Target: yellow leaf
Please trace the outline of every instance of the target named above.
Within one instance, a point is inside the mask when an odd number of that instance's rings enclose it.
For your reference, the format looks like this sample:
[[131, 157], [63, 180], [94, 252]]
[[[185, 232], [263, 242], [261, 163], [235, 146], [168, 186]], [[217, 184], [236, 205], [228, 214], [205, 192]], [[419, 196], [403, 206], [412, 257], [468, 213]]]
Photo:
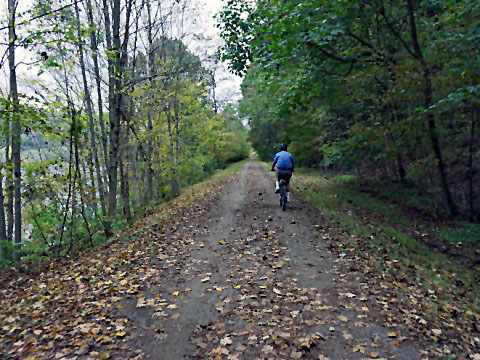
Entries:
[[378, 352], [370, 352], [370, 357], [373, 358], [378, 358], [379, 354]]
[[221, 287], [216, 287], [215, 290], [217, 291], [221, 291], [224, 289]]
[[118, 337], [123, 337], [127, 334], [126, 333], [125, 331], [120, 331], [122, 332], [117, 332], [115, 335]]
[[174, 296], [179, 296], [179, 291], [173, 291], [172, 294]]
[[266, 289], [268, 287], [264, 285], [260, 285], [259, 288], [264, 289]]
[[397, 337], [397, 334], [394, 332], [390, 332], [386, 335], [388, 335], [388, 337]]

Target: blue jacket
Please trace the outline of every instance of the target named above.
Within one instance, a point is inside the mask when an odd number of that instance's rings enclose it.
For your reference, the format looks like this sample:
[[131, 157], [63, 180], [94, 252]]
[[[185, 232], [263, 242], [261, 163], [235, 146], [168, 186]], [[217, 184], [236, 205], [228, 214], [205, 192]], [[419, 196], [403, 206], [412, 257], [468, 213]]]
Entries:
[[277, 169], [284, 170], [289, 170], [293, 171], [294, 169], [294, 161], [293, 157], [289, 152], [285, 151], [281, 151], [276, 154], [274, 158], [273, 163], [274, 167], [276, 165]]

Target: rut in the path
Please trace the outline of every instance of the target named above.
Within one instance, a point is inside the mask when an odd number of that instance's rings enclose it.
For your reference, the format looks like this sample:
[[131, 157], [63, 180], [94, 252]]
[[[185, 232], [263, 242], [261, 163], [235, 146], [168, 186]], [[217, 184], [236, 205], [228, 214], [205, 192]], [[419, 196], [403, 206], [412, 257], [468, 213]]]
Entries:
[[122, 315], [127, 316], [136, 328], [131, 334], [128, 346], [140, 348], [145, 357], [157, 359], [204, 358], [252, 359], [257, 358], [317, 358], [345, 359], [378, 358], [420, 359], [419, 345], [412, 341], [413, 335], [393, 322], [386, 324], [377, 314], [378, 306], [373, 300], [377, 290], [369, 289], [355, 263], [345, 254], [336, 255], [328, 249], [335, 235], [327, 226], [319, 213], [301, 199], [293, 198], [286, 213], [278, 207], [278, 198], [273, 192], [273, 180], [257, 163], [252, 161], [247, 164], [207, 209], [199, 208], [196, 217], [181, 219], [174, 227], [175, 233], [154, 233], [160, 243], [169, 243], [150, 256], [152, 271], [144, 285], [142, 293], [125, 302]]

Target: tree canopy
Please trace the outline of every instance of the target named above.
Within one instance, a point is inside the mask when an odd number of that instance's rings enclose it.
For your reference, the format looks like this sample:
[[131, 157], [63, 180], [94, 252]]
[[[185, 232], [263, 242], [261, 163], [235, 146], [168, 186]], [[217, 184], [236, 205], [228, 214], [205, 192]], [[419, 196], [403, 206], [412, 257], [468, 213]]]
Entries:
[[478, 2], [445, 0], [405, 1], [370, 0], [366, 1], [263, 1], [229, 0], [218, 17], [225, 45], [220, 51], [223, 59], [229, 62], [232, 71], [246, 76], [242, 89], [244, 97], [240, 105], [242, 115], [249, 119], [251, 129], [250, 138], [254, 147], [262, 158], [270, 158], [277, 143], [288, 142], [304, 166], [357, 170], [371, 176], [411, 182], [423, 191], [441, 199], [440, 213], [478, 218], [478, 210], [475, 206], [475, 178], [478, 174], [477, 158], [479, 154], [478, 130], [479, 94], [479, 6]]

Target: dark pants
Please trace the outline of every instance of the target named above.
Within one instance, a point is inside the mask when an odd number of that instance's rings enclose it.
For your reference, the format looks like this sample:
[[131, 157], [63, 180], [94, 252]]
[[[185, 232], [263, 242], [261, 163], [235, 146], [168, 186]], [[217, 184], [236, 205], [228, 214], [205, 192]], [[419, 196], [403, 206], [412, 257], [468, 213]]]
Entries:
[[277, 168], [276, 172], [277, 178], [279, 181], [283, 179], [284, 181], [285, 179], [288, 185], [292, 176], [292, 172], [291, 170], [287, 170], [279, 169]]

